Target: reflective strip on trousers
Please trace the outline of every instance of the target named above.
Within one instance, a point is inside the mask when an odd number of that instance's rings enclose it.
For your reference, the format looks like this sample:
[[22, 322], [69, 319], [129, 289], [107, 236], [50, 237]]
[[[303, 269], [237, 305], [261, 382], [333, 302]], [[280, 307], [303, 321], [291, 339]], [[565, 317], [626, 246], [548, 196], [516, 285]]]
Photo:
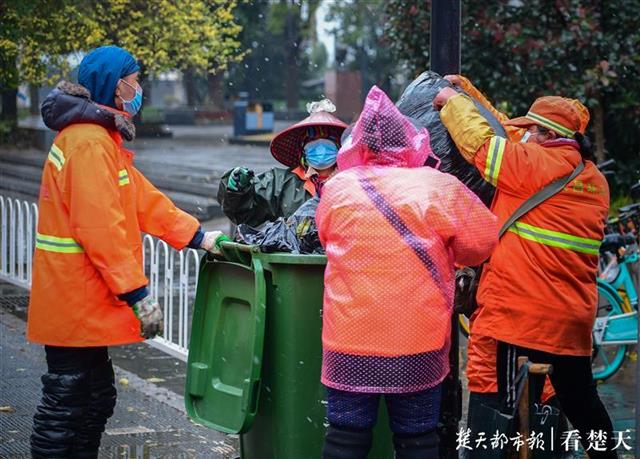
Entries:
[[58, 171], [61, 170], [65, 162], [64, 153], [54, 144], [52, 144], [51, 148], [48, 155], [48, 160], [51, 161]]
[[593, 255], [598, 255], [601, 241], [572, 235], [565, 233], [557, 232], [520, 222], [517, 222], [508, 230], [525, 239], [545, 245]]
[[496, 136], [491, 138], [489, 145], [489, 151], [487, 157], [485, 171], [485, 180], [495, 186], [497, 186], [498, 178], [506, 144], [506, 139]]
[[61, 253], [84, 253], [83, 248], [72, 238], [64, 238], [40, 234], [42, 233], [37, 233], [36, 238], [36, 248], [47, 251]]
[[547, 118], [530, 111], [529, 111], [526, 116], [528, 118], [543, 126], [560, 133], [565, 136], [571, 138], [574, 136], [575, 132], [563, 126], [562, 125]]
[[123, 169], [119, 171], [119, 186], [123, 186], [129, 184], [130, 182], [127, 170], [125, 169]]

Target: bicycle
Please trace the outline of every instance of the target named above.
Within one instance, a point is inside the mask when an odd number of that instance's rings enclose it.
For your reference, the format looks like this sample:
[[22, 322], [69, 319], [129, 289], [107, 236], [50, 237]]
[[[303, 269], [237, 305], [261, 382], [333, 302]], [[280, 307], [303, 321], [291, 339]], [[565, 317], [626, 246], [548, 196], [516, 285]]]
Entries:
[[[637, 240], [635, 235], [611, 233], [606, 235], [600, 250], [602, 263], [606, 264], [597, 280], [598, 292], [598, 308], [593, 330], [592, 370], [594, 379], [603, 381], [614, 375], [622, 365], [627, 355], [628, 346], [637, 344], [638, 292], [632, 271], [639, 261]], [[611, 259], [608, 254], [614, 254]]]

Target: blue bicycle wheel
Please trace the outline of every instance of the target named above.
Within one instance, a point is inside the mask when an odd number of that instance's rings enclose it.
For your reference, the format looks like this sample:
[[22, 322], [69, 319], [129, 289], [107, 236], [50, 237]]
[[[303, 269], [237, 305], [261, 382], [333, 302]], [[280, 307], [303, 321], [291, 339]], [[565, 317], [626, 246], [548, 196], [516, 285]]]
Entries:
[[[592, 359], [592, 373], [595, 380], [603, 381], [614, 375], [618, 370], [624, 361], [626, 352], [626, 345], [597, 345], [594, 340]], [[623, 313], [621, 305], [622, 301], [617, 294], [613, 293], [607, 288], [598, 283], [598, 306], [597, 317], [602, 317], [611, 316]]]

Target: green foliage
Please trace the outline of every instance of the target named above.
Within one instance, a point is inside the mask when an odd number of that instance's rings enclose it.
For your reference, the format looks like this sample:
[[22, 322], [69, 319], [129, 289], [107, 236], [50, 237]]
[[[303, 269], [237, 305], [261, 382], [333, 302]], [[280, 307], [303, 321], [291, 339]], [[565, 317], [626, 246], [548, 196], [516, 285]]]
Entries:
[[626, 206], [633, 203], [634, 201], [630, 196], [624, 195], [619, 195], [612, 198], [610, 204], [609, 213], [609, 217], [617, 217], [619, 213], [619, 208]]
[[143, 65], [147, 72], [153, 74], [172, 69], [185, 69], [189, 67], [203, 72], [224, 69], [230, 62], [240, 59], [243, 53], [236, 38], [241, 29], [234, 19], [235, 0], [97, 0], [80, 2], [67, 0], [9, 0], [0, 3], [0, 85], [3, 90], [15, 88], [21, 83], [50, 83], [67, 75], [70, 69], [69, 54], [108, 44], [116, 44], [129, 50]]
[[25, 82], [37, 84], [50, 83], [68, 74], [70, 65], [67, 55], [72, 52], [94, 46], [99, 40], [101, 35], [92, 19], [84, 15], [80, 7], [76, 6], [77, 2], [62, 0], [49, 1], [45, 0], [9, 0], [0, 3], [0, 87], [4, 91], [17, 88], [19, 84]]
[[[637, 128], [640, 123], [640, 56], [640, 31], [637, 14], [640, 9], [640, 0], [621, 0], [617, 2], [604, 2], [597, 0], [543, 0], [478, 2], [471, 0], [462, 0], [462, 73], [466, 75], [496, 103], [507, 107], [510, 115], [523, 113], [535, 98], [542, 95], [560, 94], [581, 99], [589, 108], [592, 115], [591, 137], [598, 136], [602, 140], [609, 156], [619, 160], [621, 178], [626, 181], [638, 173], [640, 134]], [[387, 0], [387, 32], [390, 50], [397, 59], [406, 63], [412, 77], [428, 66], [430, 0]], [[598, 113], [603, 113], [604, 139], [593, 129]]]
[[105, 0], [94, 2], [93, 7], [95, 20], [104, 37], [103, 44], [114, 43], [127, 49], [141, 62], [146, 73], [153, 75], [172, 69], [186, 70], [188, 68], [201, 72], [223, 70], [230, 62], [240, 60], [242, 56], [240, 44], [236, 39], [242, 28], [234, 20], [233, 12], [236, 5], [236, 1], [214, 0]]
[[384, 31], [389, 50], [397, 62], [405, 66], [408, 75], [412, 78], [428, 68], [429, 64], [429, 48], [430, 42], [429, 38], [430, 22], [430, 0], [386, 0], [385, 10]]
[[[241, 25], [242, 30], [238, 37], [242, 49], [249, 50], [241, 61], [230, 65], [225, 79], [229, 92], [247, 91], [251, 99], [272, 100], [286, 98], [285, 82], [292, 76], [287, 60], [292, 58], [298, 72], [297, 79], [301, 81], [320, 75], [322, 59], [318, 54], [323, 52], [321, 48], [314, 47], [312, 38], [314, 34], [312, 17], [319, 3], [317, 0], [296, 2], [290, 0], [286, 1], [253, 0], [239, 3], [235, 13], [236, 21]], [[290, 20], [290, 30], [287, 29], [287, 20]], [[303, 99], [312, 95], [303, 93]]]
[[391, 79], [395, 71], [396, 64], [387, 49], [387, 43], [385, 35], [385, 2], [381, 0], [362, 1], [356, 0], [347, 0], [331, 3], [327, 20], [337, 23], [332, 32], [338, 45], [336, 60], [339, 66], [362, 71], [363, 87], [368, 88], [375, 84], [387, 91], [391, 89]]

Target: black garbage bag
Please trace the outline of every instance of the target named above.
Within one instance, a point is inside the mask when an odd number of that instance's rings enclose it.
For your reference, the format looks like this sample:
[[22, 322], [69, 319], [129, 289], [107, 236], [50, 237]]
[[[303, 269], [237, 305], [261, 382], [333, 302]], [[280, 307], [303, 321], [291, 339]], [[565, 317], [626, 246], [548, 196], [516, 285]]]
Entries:
[[238, 242], [249, 245], [259, 245], [261, 252], [281, 252], [300, 253], [299, 243], [294, 232], [290, 226], [288, 226], [284, 218], [281, 217], [272, 222], [267, 222], [255, 228], [245, 224], [238, 225], [236, 229], [235, 240]]
[[255, 228], [245, 224], [238, 225], [234, 239], [238, 242], [250, 245], [259, 245], [261, 252], [286, 252], [298, 254], [324, 254], [324, 250], [320, 243], [315, 218], [315, 214], [319, 200], [318, 198], [312, 198], [304, 203], [295, 213], [286, 220], [282, 217], [272, 222], [267, 222]]
[[[450, 83], [435, 72], [427, 71], [416, 78], [405, 90], [396, 104], [400, 112], [416, 121], [420, 125], [427, 128], [430, 134], [430, 143], [433, 151], [441, 159], [440, 171], [452, 174], [462, 182], [483, 201], [485, 205], [490, 206], [495, 191], [494, 187], [483, 179], [475, 166], [465, 161], [458, 151], [446, 128], [440, 120], [439, 112], [433, 107], [433, 100], [440, 90], [446, 86], [452, 87]], [[506, 137], [505, 130], [497, 119], [485, 108], [478, 102], [474, 100], [481, 113], [493, 128], [497, 135]], [[453, 88], [461, 92], [460, 88]]]
[[307, 254], [324, 254], [325, 252], [320, 242], [315, 216], [319, 201], [319, 197], [315, 197], [305, 202], [286, 222], [293, 228], [300, 247], [300, 253]]

